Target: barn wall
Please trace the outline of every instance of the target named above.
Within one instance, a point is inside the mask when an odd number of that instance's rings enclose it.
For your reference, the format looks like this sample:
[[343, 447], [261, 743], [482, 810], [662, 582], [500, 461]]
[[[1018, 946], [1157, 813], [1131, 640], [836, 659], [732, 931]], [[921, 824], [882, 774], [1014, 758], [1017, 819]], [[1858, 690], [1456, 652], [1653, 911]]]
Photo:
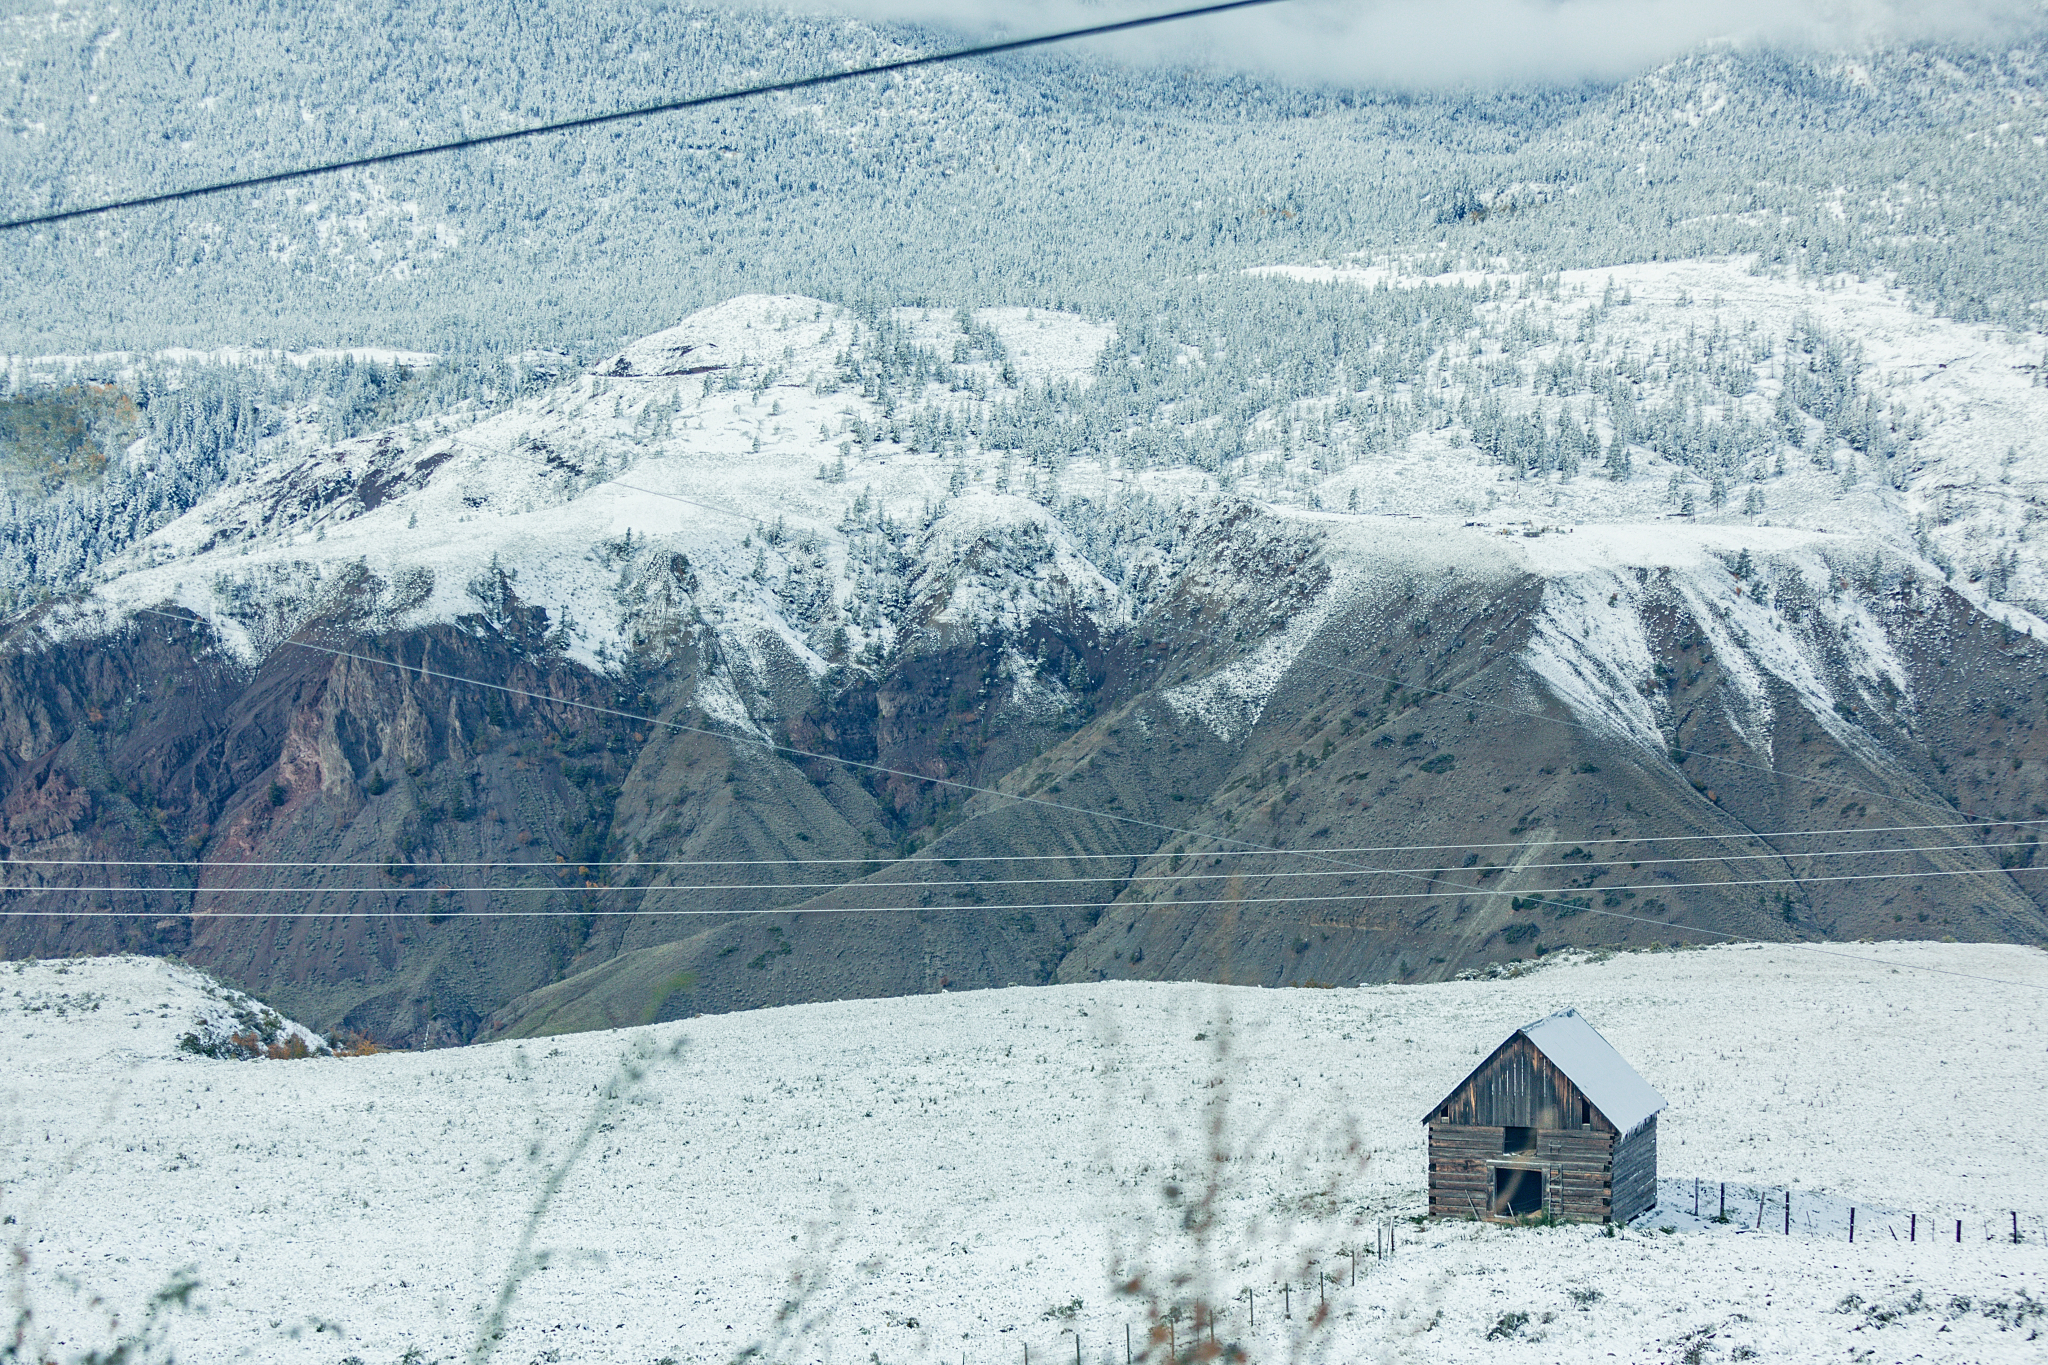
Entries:
[[1489, 1158], [1499, 1155], [1502, 1133], [1500, 1127], [1487, 1128], [1432, 1122], [1429, 1126], [1429, 1213], [1431, 1217], [1485, 1218], [1491, 1196]]
[[1547, 1205], [1552, 1216], [1563, 1221], [1607, 1221], [1611, 1208], [1609, 1174], [1614, 1133], [1601, 1127], [1536, 1131], [1533, 1155], [1510, 1157], [1503, 1153], [1503, 1125], [1458, 1125], [1433, 1119], [1429, 1126], [1429, 1212], [1432, 1217], [1487, 1218], [1492, 1194], [1492, 1170], [1499, 1165], [1529, 1167], [1545, 1172]]
[[[1440, 1105], [1432, 1120], [1471, 1126], [1524, 1126], [1533, 1128], [1578, 1130], [1585, 1115], [1579, 1090], [1522, 1034], [1517, 1034], [1493, 1054], [1473, 1075]], [[1597, 1113], [1590, 1116], [1596, 1125], [1606, 1125]]]
[[1643, 1126], [1618, 1142], [1614, 1155], [1613, 1182], [1613, 1217], [1616, 1222], [1625, 1222], [1656, 1204], [1657, 1120], [1653, 1115]]
[[1614, 1138], [1613, 1132], [1596, 1129], [1576, 1129], [1537, 1133], [1538, 1153], [1550, 1179], [1549, 1199], [1554, 1216], [1561, 1221], [1606, 1222], [1611, 1214], [1610, 1177]]

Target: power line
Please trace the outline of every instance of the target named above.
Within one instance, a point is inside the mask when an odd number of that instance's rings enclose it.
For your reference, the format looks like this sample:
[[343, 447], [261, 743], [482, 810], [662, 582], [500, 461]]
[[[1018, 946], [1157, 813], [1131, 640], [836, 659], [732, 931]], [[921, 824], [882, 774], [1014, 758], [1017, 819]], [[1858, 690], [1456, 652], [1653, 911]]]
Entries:
[[[1404, 851], [1400, 845], [1384, 849], [1250, 849], [1181, 854], [974, 855], [895, 859], [868, 858], [748, 860], [587, 860], [533, 861], [399, 860], [313, 861], [263, 860], [218, 862], [127, 859], [4, 858], [0, 867], [170, 868], [196, 871], [396, 869], [523, 870], [557, 872], [595, 868], [671, 869], [675, 868], [846, 865], [900, 868], [911, 863], [940, 866], [964, 863], [1113, 860], [1140, 862], [1167, 855], [1193, 858], [1314, 855], [1323, 856], [1375, 851]], [[1092, 876], [977, 878], [976, 886], [1075, 884], [1114, 880], [1128, 883], [1215, 880], [1248, 877], [1264, 879], [1400, 874], [1418, 871], [1468, 871], [1487, 875], [1508, 869], [1498, 866], [1450, 868], [1358, 867], [1349, 864], [1326, 869], [1113, 874], [1109, 871]], [[1723, 862], [1861, 857], [2036, 848], [2037, 839], [1986, 843], [1890, 846], [1862, 849], [1744, 852], [1678, 857], [1626, 859], [1629, 868]], [[949, 886], [962, 884], [953, 880], [862, 881], [658, 884], [662, 890], [798, 890], [854, 886]], [[1582, 869], [1587, 872], [1615, 870], [1623, 859], [1608, 862], [1572, 861], [1516, 864], [1515, 871]], [[1986, 873], [2011, 869], [1976, 869]], [[1412, 846], [1426, 850], [1445, 846]]]
[[[570, 893], [615, 894], [746, 889], [804, 889], [769, 886], [764, 888], [679, 886], [650, 883], [586, 884], [577, 887], [558, 884], [494, 885], [334, 886], [309, 885], [117, 886], [70, 885], [0, 886], [0, 894], [138, 893], [249, 894], [545, 894]], [[1584, 913], [1592, 908], [1543, 898], [1582, 892], [1660, 891], [1800, 885], [1820, 883], [1912, 880], [1983, 876], [1995, 872], [2048, 872], [2047, 866], [2006, 869], [1940, 869], [1890, 873], [1847, 873], [1805, 877], [1772, 877], [1716, 881], [1660, 882], [1521, 890], [1446, 884], [1460, 896], [1488, 898], [1510, 897]], [[990, 913], [1125, 906], [1142, 909], [1170, 909], [1212, 905], [1294, 904], [1441, 899], [1445, 890], [1408, 892], [1363, 892], [1321, 895], [1237, 896], [1148, 902], [1010, 902], [987, 906], [814, 907], [807, 904], [755, 912], [781, 914], [838, 913], [887, 913], [925, 909], [986, 910]], [[967, 883], [832, 883], [829, 888], [849, 891], [874, 886], [885, 888], [1003, 885], [994, 881]], [[621, 912], [654, 915], [719, 915], [733, 913], [717, 907], [694, 910]], [[1408, 870], [1358, 870], [1355, 875], [1402, 875]], [[1352, 875], [1352, 870], [1339, 868], [1326, 873], [1293, 875]], [[331, 912], [323, 917], [352, 918], [356, 912]], [[477, 918], [525, 912], [478, 912]], [[1666, 927], [1711, 933], [1671, 922]], [[1128, 879], [1104, 877], [1076, 881], [1119, 881]], [[1044, 879], [1050, 885], [1063, 879]]]
[[[1231, 898], [1139, 903], [1119, 901], [1012, 904], [987, 906], [790, 907], [768, 909], [634, 910], [601, 912], [613, 918], [728, 917], [919, 913], [935, 910], [971, 913], [1012, 913], [1036, 910], [1177, 909], [1216, 905], [1283, 904], [1436, 898], [1437, 891], [1314, 897]], [[1535, 899], [1586, 887], [1524, 893], [1523, 899], [1620, 920], [1709, 936], [1735, 942], [1754, 942], [1895, 968], [1899, 967], [2026, 989], [2048, 990], [2048, 985], [1878, 958], [1798, 941], [1759, 941], [1740, 935], [1614, 911]], [[414, 918], [429, 916], [432, 911], [264, 912], [209, 911], [186, 918], [304, 920]], [[207, 890], [285, 891], [433, 895], [474, 891], [493, 894], [521, 890], [560, 892], [558, 887], [385, 888], [211, 888]], [[3, 913], [22, 918], [129, 918], [166, 913], [160, 910], [8, 911]], [[585, 916], [587, 909], [465, 912], [464, 919], [565, 918]], [[87, 892], [147, 895], [181, 891], [188, 888], [106, 887], [5, 888], [26, 893]], [[1800, 884], [1798, 878], [1745, 881], [1658, 884], [1600, 890], [1667, 890], [1706, 887]], [[1900, 874], [1856, 874], [1808, 879], [1815, 881], [1857, 881], [1926, 876], [1947, 877], [1983, 874], [1965, 871]], [[594, 892], [664, 890], [660, 887], [569, 888]], [[1496, 897], [1514, 892], [1459, 888], [1467, 893]], [[2048, 871], [2047, 867], [2013, 870]]]
[[1284, 0], [1222, 0], [1216, 3], [1030, 37], [976, 45], [855, 68], [730, 89], [706, 95], [646, 105], [498, 133], [482, 135], [131, 198], [0, 222], [0, 231], [53, 224], [121, 210], [183, 202], [234, 190], [264, 187], [332, 173], [396, 163], [429, 156], [728, 103], [764, 95], [816, 88], [858, 79], [1110, 35], [1235, 11], [1288, 2]]
[[[1037, 900], [990, 905], [797, 905], [753, 912], [759, 915], [889, 915], [903, 911], [984, 911], [991, 914], [1021, 911], [1089, 911], [1119, 906], [1148, 911], [1215, 905], [1323, 905], [1360, 900], [1443, 900], [1444, 890], [1365, 890], [1327, 896], [1218, 896], [1187, 900]], [[295, 892], [317, 896], [361, 894], [550, 894], [632, 894], [636, 892], [732, 890], [723, 886], [663, 886], [652, 881], [621, 884], [525, 886], [0, 886], [0, 894], [52, 895], [79, 892], [132, 892], [138, 894], [214, 894], [265, 896]], [[1551, 886], [1530, 890], [1449, 884], [1456, 894], [1489, 898], [1505, 896], [1580, 913], [1600, 911], [1564, 900], [1544, 900], [1544, 896], [1568, 896], [1574, 892], [1638, 890], [1722, 890], [1739, 886], [1805, 886], [1814, 882], [1898, 882], [2010, 872], [2048, 872], [2048, 865], [2037, 868], [1942, 868], [1920, 872], [1836, 872], [1827, 876], [1738, 878], [1724, 882], [1632, 882], [1615, 886]], [[728, 915], [724, 908], [695, 911], [605, 911], [608, 915]], [[470, 919], [515, 919], [525, 911], [480, 911]], [[1648, 918], [1643, 922], [1702, 934], [1715, 931]], [[354, 910], [315, 914], [316, 919], [355, 919]], [[843, 882], [839, 890], [859, 890], [865, 882]], [[883, 882], [883, 886], [924, 886], [924, 882]], [[955, 882], [968, 888], [1000, 882]], [[1123, 878], [1084, 878], [1102, 883]], [[1343, 876], [1345, 869], [1324, 876]], [[1437, 883], [1439, 878], [1414, 878]]]
[[[338, 894], [543, 894], [572, 893], [615, 894], [743, 889], [630, 883], [622, 884], [475, 886], [281, 886], [221, 885], [202, 887], [73, 886], [57, 885], [0, 887], [0, 893], [54, 894], [69, 893]], [[1592, 907], [1541, 899], [1581, 892], [1661, 891], [1758, 887], [1843, 882], [1890, 881], [1984, 876], [1994, 872], [2048, 872], [2047, 866], [2007, 869], [1941, 869], [1891, 873], [1843, 873], [1801, 878], [1781, 877], [1685, 882], [1661, 882], [1522, 890], [1451, 885], [1458, 895], [1485, 898], [1511, 897], [1583, 912]], [[758, 913], [888, 913], [927, 909], [978, 910], [1007, 913], [1019, 911], [1100, 908], [1119, 905], [1142, 909], [1180, 908], [1213, 905], [1300, 904], [1442, 899], [1444, 890], [1404, 892], [1364, 892], [1322, 895], [1232, 896], [1150, 902], [1023, 902], [985, 906], [783, 907]], [[621, 912], [654, 915], [721, 915], [724, 909], [706, 908], [696, 910]], [[883, 887], [958, 885], [967, 888], [991, 883], [882, 883]], [[835, 889], [858, 890], [867, 883], [834, 883]], [[1321, 875], [1347, 875], [1352, 870], [1340, 868]], [[339, 912], [326, 917], [350, 918], [353, 912]], [[1387, 870], [1386, 875], [1402, 876], [1406, 870]], [[492, 916], [521, 912], [480, 912]], [[1109, 877], [1079, 880], [1124, 880]]]

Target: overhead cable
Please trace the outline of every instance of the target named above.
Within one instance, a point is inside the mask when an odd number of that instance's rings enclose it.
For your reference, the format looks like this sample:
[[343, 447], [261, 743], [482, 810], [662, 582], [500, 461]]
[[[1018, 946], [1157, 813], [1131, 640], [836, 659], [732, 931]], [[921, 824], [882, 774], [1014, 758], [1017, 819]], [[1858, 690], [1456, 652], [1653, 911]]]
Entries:
[[124, 210], [183, 202], [236, 190], [266, 187], [338, 172], [363, 169], [546, 135], [576, 131], [775, 94], [816, 88], [859, 79], [1117, 34], [1209, 16], [1289, 2], [1285, 0], [1222, 0], [1216, 3], [1028, 37], [974, 45], [848, 69], [729, 89], [705, 95], [660, 102], [489, 134], [479, 135], [107, 202], [79, 208], [47, 212], [0, 222], [0, 231], [49, 225]]
[[[220, 884], [201, 887], [82, 886], [58, 884], [0, 886], [0, 894], [108, 893], [112, 892], [234, 894], [557, 894], [562, 893], [621, 894], [743, 889], [789, 889], [668, 886], [657, 883], [586, 883], [578, 887], [555, 884], [438, 886], [431, 883], [411, 886], [352, 886]], [[1593, 907], [1542, 899], [1588, 892], [1606, 893], [1741, 888], [1834, 883], [1944, 879], [2024, 872], [2048, 872], [2048, 865], [2007, 869], [1928, 869], [1904, 872], [1838, 873], [1807, 877], [1767, 877], [1713, 881], [1633, 883], [1602, 887], [1571, 886], [1522, 890], [1441, 883], [1461, 897], [1495, 899], [1505, 896], [1582, 913]], [[784, 907], [762, 913], [892, 913], [935, 908], [1000, 912], [1100, 908], [1114, 904], [1143, 909], [1169, 909], [1211, 905], [1303, 904], [1444, 899], [1445, 890], [1347, 893], [1338, 894], [1175, 898], [1157, 901], [1072, 902], [1008, 902], [986, 906]], [[980, 886], [1004, 883], [881, 883], [880, 888], [959, 886], [964, 893]], [[731, 913], [718, 907], [622, 913], [716, 915]], [[829, 890], [858, 891], [870, 883], [829, 883]], [[352, 911], [325, 915], [332, 918], [353, 918]], [[1104, 877], [1074, 880], [1118, 881], [1127, 879]], [[1406, 876], [1405, 870], [1390, 870], [1385, 875]], [[1339, 869], [1323, 875], [1346, 875]]]
[[[655, 859], [535, 861], [404, 860], [306, 861], [277, 860], [201, 861], [11, 857], [0, 858], [0, 867], [172, 868], [194, 871], [400, 869], [518, 870], [558, 872], [596, 868], [659, 870], [724, 866], [871, 865], [876, 871], [855, 881], [660, 883], [663, 890], [797, 890], [845, 887], [942, 887], [962, 884], [958, 879], [874, 881], [867, 877], [914, 863], [934, 867], [965, 863], [1114, 860], [1141, 863], [1168, 856], [1199, 860], [1211, 858], [1316, 854], [1329, 856], [1375, 850], [1278, 848], [1177, 854], [1147, 853], [1067, 855], [938, 855], [930, 858], [796, 859], [723, 862]], [[1891, 846], [1789, 852], [1774, 850], [1675, 857], [1516, 863], [1513, 871], [1572, 870], [1603, 874], [1627, 864], [1630, 871], [1644, 867], [1775, 860], [1783, 861], [2039, 848], [2038, 838], [1987, 843]], [[1087, 876], [975, 878], [975, 886], [1051, 885], [1119, 881], [1130, 883], [1393, 875], [1419, 871], [1471, 872], [1485, 877], [1508, 869], [1496, 865], [1456, 867], [1360, 867], [1346, 865], [1314, 870], [1194, 871], [1119, 874], [1107, 871]], [[1851, 830], [1813, 833], [1864, 833]]]

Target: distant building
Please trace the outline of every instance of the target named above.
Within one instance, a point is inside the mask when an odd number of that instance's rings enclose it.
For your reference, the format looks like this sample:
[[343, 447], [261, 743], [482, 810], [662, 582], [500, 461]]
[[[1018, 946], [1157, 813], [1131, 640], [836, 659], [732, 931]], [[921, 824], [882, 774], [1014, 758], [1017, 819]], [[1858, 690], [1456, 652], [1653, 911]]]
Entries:
[[1546, 1215], [1558, 1221], [1625, 1222], [1656, 1203], [1656, 1132], [1663, 1099], [1576, 1010], [1566, 1009], [1523, 1027], [1505, 1041], [1424, 1119], [1428, 1126], [1429, 1215], [1436, 1217], [1516, 1221]]

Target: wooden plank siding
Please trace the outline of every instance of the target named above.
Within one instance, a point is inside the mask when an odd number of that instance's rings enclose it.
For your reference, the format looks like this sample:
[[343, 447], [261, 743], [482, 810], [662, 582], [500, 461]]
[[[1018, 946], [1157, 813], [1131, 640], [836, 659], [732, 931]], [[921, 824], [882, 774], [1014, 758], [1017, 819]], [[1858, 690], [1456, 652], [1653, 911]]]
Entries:
[[[1504, 1042], [1428, 1119], [1429, 1213], [1434, 1217], [1494, 1219], [1490, 1213], [1495, 1169], [1503, 1166], [1542, 1171], [1546, 1213], [1559, 1221], [1622, 1222], [1655, 1203], [1655, 1120], [1624, 1140], [1569, 1079], [1522, 1033]], [[1533, 1148], [1525, 1152], [1504, 1152], [1508, 1128], [1532, 1129]]]
[[1614, 1136], [1610, 1128], [1536, 1130], [1534, 1150], [1511, 1154], [1503, 1151], [1505, 1126], [1452, 1124], [1433, 1119], [1429, 1125], [1429, 1212], [1432, 1217], [1491, 1218], [1494, 1171], [1498, 1166], [1535, 1170], [1544, 1173], [1546, 1210], [1556, 1220], [1605, 1222], [1611, 1217], [1610, 1173]]
[[1614, 1220], [1623, 1223], [1655, 1205], [1656, 1198], [1656, 1157], [1657, 1121], [1653, 1115], [1643, 1126], [1621, 1140], [1615, 1151], [1613, 1163]]
[[1542, 1129], [1576, 1128], [1588, 1120], [1612, 1130], [1604, 1119], [1586, 1103], [1584, 1095], [1520, 1032], [1506, 1042], [1455, 1091], [1440, 1104], [1434, 1118], [1456, 1124], [1488, 1126], [1523, 1126]]

